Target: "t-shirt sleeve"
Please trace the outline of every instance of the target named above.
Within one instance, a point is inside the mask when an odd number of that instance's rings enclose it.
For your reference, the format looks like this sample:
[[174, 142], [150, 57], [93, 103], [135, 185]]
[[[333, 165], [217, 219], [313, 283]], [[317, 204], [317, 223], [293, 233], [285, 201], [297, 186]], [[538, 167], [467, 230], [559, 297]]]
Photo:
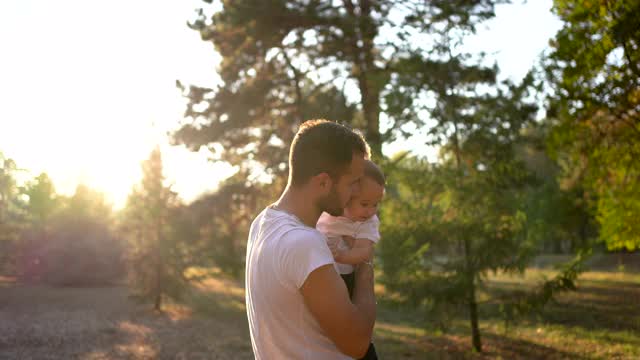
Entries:
[[287, 232], [281, 239], [281, 258], [279, 262], [281, 279], [288, 286], [298, 289], [303, 285], [309, 274], [318, 268], [325, 265], [334, 263], [333, 257], [326, 243], [325, 236], [318, 232], [304, 229], [297, 229]]
[[370, 240], [376, 244], [380, 239], [379, 227], [380, 223], [378, 218], [375, 214], [373, 217], [362, 223], [362, 224], [358, 230], [356, 238], [362, 239], [366, 239]]

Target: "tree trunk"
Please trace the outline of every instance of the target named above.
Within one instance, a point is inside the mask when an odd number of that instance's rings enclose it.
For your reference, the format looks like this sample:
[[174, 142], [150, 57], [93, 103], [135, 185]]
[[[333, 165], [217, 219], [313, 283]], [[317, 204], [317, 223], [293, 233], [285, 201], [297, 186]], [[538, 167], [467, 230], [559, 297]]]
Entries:
[[475, 271], [472, 265], [471, 258], [471, 245], [469, 239], [464, 240], [466, 269], [467, 273], [467, 280], [469, 288], [468, 291], [468, 299], [470, 323], [472, 332], [472, 344], [475, 350], [479, 352], [482, 352], [481, 336], [480, 336], [477, 304], [475, 294]]
[[470, 285], [469, 304], [470, 323], [472, 331], [472, 343], [475, 350], [482, 353], [482, 347], [480, 334], [479, 327], [478, 317], [477, 304], [475, 296], [475, 285], [473, 280]]
[[378, 30], [371, 16], [372, 8], [372, 4], [370, 0], [361, 0], [359, 3], [359, 14], [356, 13], [354, 4], [349, 0], [343, 0], [344, 4], [356, 27], [351, 43], [354, 67], [353, 74], [357, 80], [361, 96], [362, 110], [365, 123], [365, 137], [371, 149], [372, 157], [376, 160], [382, 158], [382, 140], [380, 132], [379, 120], [380, 112], [380, 85], [376, 78], [380, 73], [381, 69], [376, 66], [374, 62], [374, 41]]
[[555, 239], [553, 243], [554, 249], [555, 250], [553, 250], [555, 254], [561, 254], [563, 253], [562, 244], [561, 245], [562, 240], [560, 239]]
[[366, 121], [366, 138], [370, 145], [374, 159], [380, 159], [382, 156], [382, 145], [380, 133], [379, 119], [380, 113], [379, 99], [380, 93], [380, 85], [376, 79], [380, 71], [374, 63], [374, 39], [377, 34], [377, 29], [371, 16], [372, 6], [371, 1], [367, 0], [360, 0], [362, 16], [360, 23], [360, 31], [362, 38], [362, 50], [364, 54], [364, 59], [363, 76], [364, 82], [361, 86], [364, 117]]
[[[470, 239], [463, 235], [464, 240], [463, 240], [467, 279], [468, 287], [468, 299], [470, 323], [472, 332], [472, 344], [475, 350], [482, 353], [482, 347], [478, 321], [478, 315], [477, 304], [475, 294], [475, 268], [471, 256], [471, 246]], [[453, 121], [454, 129], [453, 140], [454, 150], [456, 158], [457, 170], [458, 170], [457, 179], [458, 186], [460, 186], [462, 173], [460, 148], [459, 145], [459, 140], [458, 125], [456, 121]]]
[[588, 240], [588, 232], [589, 220], [589, 216], [587, 212], [583, 212], [582, 217], [582, 219], [579, 234], [580, 232], [581, 247], [584, 248], [587, 246]]
[[156, 225], [156, 241], [157, 241], [154, 252], [155, 262], [155, 269], [156, 273], [155, 280], [156, 282], [154, 288], [154, 310], [161, 311], [162, 300], [162, 296], [163, 272], [164, 271], [160, 248], [162, 243], [162, 236], [161, 232], [162, 226], [162, 222], [163, 221], [159, 220]]
[[156, 292], [154, 303], [154, 309], [157, 311], [161, 311], [161, 305], [162, 297], [160, 292]]
[[382, 156], [382, 143], [379, 128], [379, 94], [376, 88], [371, 90], [370, 81], [365, 81], [365, 85], [361, 86], [361, 91], [363, 95], [363, 110], [366, 123], [366, 131], [365, 136], [370, 147], [374, 159], [380, 159]]
[[154, 289], [154, 309], [161, 312], [162, 298], [162, 264], [160, 261], [159, 256], [156, 260], [156, 269]]

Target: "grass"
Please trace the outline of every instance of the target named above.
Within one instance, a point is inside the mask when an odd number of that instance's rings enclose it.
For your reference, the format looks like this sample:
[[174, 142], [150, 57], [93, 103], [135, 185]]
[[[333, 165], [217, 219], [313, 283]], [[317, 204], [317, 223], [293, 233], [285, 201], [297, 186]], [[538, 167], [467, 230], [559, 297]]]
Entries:
[[[487, 303], [480, 307], [480, 326], [483, 344], [483, 354], [473, 352], [470, 343], [470, 329], [465, 314], [461, 314], [453, 319], [451, 327], [445, 335], [434, 329], [427, 319], [420, 320], [420, 315], [402, 307], [395, 301], [389, 301], [378, 317], [376, 336], [382, 339], [381, 348], [387, 350], [385, 358], [399, 358], [403, 355], [418, 359], [497, 359], [636, 359], [640, 357], [640, 278], [638, 274], [599, 271], [583, 273], [578, 282], [578, 290], [560, 295], [555, 302], [549, 304], [540, 315], [532, 315], [506, 327], [495, 304]], [[485, 296], [495, 292], [531, 287], [545, 277], [552, 277], [554, 272], [550, 270], [530, 269], [522, 276], [495, 275], [489, 279]], [[388, 324], [403, 324], [399, 328]]]
[[[7, 277], [0, 277], [0, 359], [253, 359], [244, 308], [244, 292], [241, 282], [221, 279], [208, 279], [195, 285], [183, 303], [168, 303], [163, 313], [153, 312], [150, 306], [137, 304], [128, 297], [126, 288], [117, 286], [100, 288], [55, 288], [43, 286], [24, 286]], [[562, 295], [539, 316], [531, 316], [507, 328], [492, 303], [482, 305], [480, 323], [484, 350], [482, 354], [473, 352], [470, 345], [468, 321], [463, 313], [453, 319], [450, 331], [444, 334], [430, 326], [430, 322], [417, 312], [401, 305], [380, 286], [375, 287], [380, 299], [374, 339], [380, 359], [634, 359], [640, 357], [640, 275], [636, 273], [596, 271], [583, 274], [578, 283], [578, 291]], [[543, 269], [531, 269], [522, 278], [499, 275], [490, 278], [487, 288], [488, 292], [531, 286], [543, 276], [552, 276], [553, 272]]]

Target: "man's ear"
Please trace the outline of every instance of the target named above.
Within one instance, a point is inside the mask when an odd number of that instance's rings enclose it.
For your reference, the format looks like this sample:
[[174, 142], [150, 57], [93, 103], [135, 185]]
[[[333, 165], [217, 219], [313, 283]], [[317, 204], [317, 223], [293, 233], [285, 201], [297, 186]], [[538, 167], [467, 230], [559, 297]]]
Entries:
[[326, 173], [320, 173], [312, 178], [312, 183], [313, 181], [314, 186], [320, 193], [325, 194], [329, 193], [332, 187], [333, 183], [333, 181], [330, 175]]

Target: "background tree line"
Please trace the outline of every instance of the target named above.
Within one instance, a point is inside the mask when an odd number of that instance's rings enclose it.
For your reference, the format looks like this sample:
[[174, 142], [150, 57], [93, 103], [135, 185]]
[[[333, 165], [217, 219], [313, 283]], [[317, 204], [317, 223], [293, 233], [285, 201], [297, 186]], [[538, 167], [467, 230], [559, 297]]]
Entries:
[[[383, 164], [392, 181], [382, 212], [384, 238], [378, 250], [385, 284], [428, 311], [463, 306], [469, 316], [474, 348], [481, 350], [476, 293], [490, 271], [522, 272], [541, 251], [579, 254], [576, 260], [527, 296], [508, 296], [503, 304], [506, 316], [542, 307], [557, 290], [572, 289], [584, 254], [595, 248], [634, 250], [639, 245], [632, 217], [638, 214], [637, 156], [639, 127], [638, 120], [638, 64], [640, 33], [632, 15], [640, 9], [640, 1], [555, 1], [553, 11], [564, 23], [540, 65], [518, 83], [497, 81], [498, 66], [486, 67], [481, 54], [466, 54], [461, 45], [477, 26], [494, 16], [494, 7], [503, 1], [398, 1], [346, 0], [338, 2], [304, 1], [247, 1], [223, 2], [222, 10], [208, 17], [203, 9], [191, 26], [223, 56], [218, 70], [223, 83], [214, 89], [179, 84], [189, 100], [184, 122], [174, 135], [175, 142], [193, 148], [225, 149], [216, 155], [250, 173], [266, 173], [269, 178], [253, 181], [255, 187], [273, 181], [275, 195], [281, 190], [286, 167], [286, 150], [297, 125], [309, 118], [323, 117], [336, 119], [362, 131], [372, 147], [374, 159]], [[440, 147], [440, 162], [431, 164], [412, 152], [385, 157], [382, 146], [421, 130], [427, 133], [424, 143]]]
[[[488, 66], [482, 54], [465, 53], [462, 43], [479, 25], [495, 16], [494, 8], [501, 0], [429, 1], [356, 0], [330, 1], [223, 1], [221, 9], [209, 17], [203, 8], [189, 25], [223, 57], [217, 70], [223, 82], [213, 89], [177, 83], [188, 101], [185, 116], [172, 135], [173, 142], [196, 151], [205, 146], [217, 160], [229, 162], [240, 169], [213, 192], [185, 205], [164, 181], [160, 151], [156, 148], [143, 164], [143, 180], [133, 188], [124, 210], [114, 214], [100, 195], [83, 186], [71, 197], [57, 195], [45, 173], [19, 187], [14, 179], [20, 170], [13, 161], [4, 158], [0, 174], [0, 242], [5, 266], [25, 277], [60, 276], [52, 281], [66, 284], [120, 279], [126, 266], [136, 294], [160, 307], [165, 296], [178, 298], [193, 277], [188, 268], [213, 268], [229, 276], [241, 277], [248, 226], [253, 217], [282, 191], [286, 180], [288, 147], [298, 125], [309, 118], [329, 118], [359, 129], [371, 144], [374, 160], [382, 164], [390, 182], [381, 212], [383, 237], [376, 254], [381, 265], [381, 282], [405, 301], [431, 315], [429, 324], [446, 329], [450, 314], [461, 311], [468, 315], [474, 348], [482, 350], [478, 299], [487, 276], [494, 272], [522, 273], [540, 253], [562, 253], [578, 255], [556, 274], [529, 293], [507, 294], [495, 299], [508, 319], [543, 307], [556, 291], [572, 289], [588, 251], [634, 251], [640, 244], [636, 218], [640, 210], [639, 168], [640, 30], [633, 16], [640, 11], [640, 0], [596, 2], [580, 0], [555, 0], [553, 11], [564, 23], [539, 65], [520, 81], [498, 81], [498, 65]], [[406, 139], [416, 132], [426, 132], [424, 143], [440, 148], [439, 162], [432, 163], [410, 150], [396, 154], [383, 154], [385, 145]]]

